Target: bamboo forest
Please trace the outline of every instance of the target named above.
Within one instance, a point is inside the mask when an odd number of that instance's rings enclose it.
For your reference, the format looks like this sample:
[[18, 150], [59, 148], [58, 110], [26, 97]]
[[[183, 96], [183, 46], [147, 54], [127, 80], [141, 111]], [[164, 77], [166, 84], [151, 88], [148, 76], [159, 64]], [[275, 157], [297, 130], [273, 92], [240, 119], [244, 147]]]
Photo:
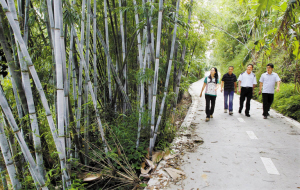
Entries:
[[[222, 74], [226, 74], [228, 66], [234, 66], [236, 76], [245, 71], [247, 64], [254, 64], [253, 72], [258, 76], [265, 72], [266, 65], [271, 62], [282, 81], [280, 92], [276, 93], [272, 108], [295, 120], [300, 121], [300, 53], [299, 49], [300, 35], [300, 0], [109, 0], [0, 0], [0, 156], [1, 189], [145, 189], [149, 176], [141, 174], [145, 159], [151, 159], [156, 152], [168, 150], [179, 128], [178, 121], [187, 114], [183, 109], [185, 97], [190, 85], [204, 77], [211, 67], [217, 67]], [[256, 87], [253, 99], [263, 102]]]

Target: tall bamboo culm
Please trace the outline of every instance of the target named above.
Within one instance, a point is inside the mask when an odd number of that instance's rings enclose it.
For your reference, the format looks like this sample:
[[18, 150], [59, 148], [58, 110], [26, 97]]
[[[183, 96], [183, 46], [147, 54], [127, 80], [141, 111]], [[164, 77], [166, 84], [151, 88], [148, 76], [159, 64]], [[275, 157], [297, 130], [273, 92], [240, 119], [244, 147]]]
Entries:
[[[12, 112], [8, 104], [7, 100], [5, 96], [1, 84], [0, 87], [0, 104], [5, 115], [11, 127], [14, 132], [15, 136], [17, 139], [21, 148], [23, 154], [29, 164], [31, 174], [35, 182], [36, 183], [43, 189], [48, 189], [45, 185], [45, 181], [44, 181], [42, 176], [39, 173], [38, 167], [37, 166], [24, 139], [23, 135], [21, 133], [20, 129], [19, 129], [15, 120]], [[2, 5], [2, 1], [4, 0], [0, 0]]]
[[[144, 113], [144, 102], [145, 98], [144, 89], [144, 81], [142, 80], [140, 84], [141, 93], [140, 100], [139, 114], [138, 127], [137, 139], [136, 146], [136, 150], [139, 146], [140, 132], [141, 130], [142, 120]], [[142, 74], [143, 75], [145, 74], [145, 70], [147, 57], [147, 50], [149, 49], [145, 48], [145, 52], [144, 61], [143, 60], [141, 68]]]
[[[82, 82], [83, 66], [82, 62], [83, 62], [82, 58], [85, 59], [83, 56], [80, 60], [79, 74], [78, 87], [78, 94], [77, 105], [77, 109], [76, 122], [77, 120], [76, 131], [79, 139], [80, 135], [80, 122], [81, 118], [82, 94]], [[82, 12], [81, 29], [81, 39], [80, 43], [83, 48], [84, 40], [84, 29], [85, 11], [85, 0], [82, 0]], [[75, 157], [79, 159], [79, 155], [80, 147], [76, 147], [75, 152]], [[74, 34], [74, 30], [73, 32], [73, 36], [77, 35], [78, 34]]]
[[[5, 163], [10, 179], [12, 185], [14, 190], [22, 189], [21, 183], [20, 182], [17, 178], [17, 175], [15, 165], [14, 165], [12, 157], [7, 140], [4, 130], [3, 124], [2, 122], [2, 118], [0, 115], [0, 142], [1, 150]], [[4, 183], [3, 186], [4, 188]]]
[[[175, 101], [173, 105], [174, 106], [173, 109], [173, 118], [175, 118], [175, 114], [178, 98], [179, 90], [180, 86], [180, 82], [182, 73], [182, 67], [184, 64], [185, 57], [186, 51], [186, 43], [185, 43], [183, 47], [182, 54], [180, 58], [181, 65], [182, 66], [178, 68], [178, 72], [176, 80], [175, 99]], [[192, 8], [193, 0], [191, 0], [191, 5], [189, 9], [188, 21], [188, 25], [190, 25], [191, 19]], [[187, 29], [186, 34], [186, 41], [188, 40], [189, 29], [188, 31]]]
[[153, 82], [153, 93], [152, 106], [151, 123], [150, 140], [149, 149], [149, 153], [150, 157], [152, 156], [152, 152], [154, 145], [154, 132], [155, 118], [156, 100], [157, 91], [158, 73], [159, 65], [160, 51], [161, 33], [162, 18], [163, 6], [163, 0], [160, 0], [159, 3], [158, 22], [157, 36], [156, 47], [156, 51], [155, 70]]
[[156, 138], [163, 112], [165, 104], [166, 97], [169, 83], [170, 75], [172, 66], [174, 50], [176, 37], [177, 28], [178, 16], [179, 8], [180, 4], [180, 0], [177, 0], [176, 10], [175, 19], [175, 23], [174, 27], [172, 40], [171, 49], [168, 67], [166, 80], [165, 82], [164, 95], [162, 101], [160, 110], [158, 119], [157, 120], [155, 129], [154, 134], [154, 140], [153, 144], [155, 144]]
[[[35, 107], [31, 87], [29, 75], [28, 68], [26, 64], [23, 60], [23, 55], [20, 51], [19, 47], [17, 46], [17, 50], [18, 52], [21, 70], [23, 87], [24, 89], [28, 107], [29, 115], [31, 123], [32, 136], [34, 144], [36, 159], [38, 170], [44, 181], [45, 181], [45, 174], [44, 166], [43, 162], [42, 149], [38, 124]], [[17, 15], [14, 2], [13, 0], [9, 0], [8, 3], [9, 3], [9, 7], [14, 18], [16, 24], [19, 30], [19, 23], [17, 19]], [[17, 44], [17, 40], [15, 37], [16, 44]]]
[[0, 165], [0, 175], [2, 184], [3, 190], [8, 190], [8, 187], [6, 177], [6, 171], [5, 173], [6, 170], [4, 165], [1, 160]]
[[[120, 12], [119, 10], [120, 20], [120, 29], [121, 33], [122, 49], [122, 61], [124, 64], [126, 54], [125, 49], [125, 43], [124, 30], [123, 21], [123, 17], [121, 9], [122, 5], [122, 0], [119, 0], [119, 4]], [[126, 95], [127, 93], [127, 65], [128, 64], [124, 65], [123, 74], [125, 80], [124, 81], [124, 88]], [[123, 113], [127, 112], [126, 111], [126, 102], [123, 102]]]
[[95, 99], [97, 100], [98, 81], [97, 66], [97, 45], [96, 47], [97, 39], [96, 40], [97, 21], [96, 17], [97, 11], [96, 13], [97, 7], [96, 0], [94, 0], [93, 5], [94, 10], [92, 16], [93, 14], [93, 58], [94, 74], [94, 85]]
[[[122, 97], [125, 101], [127, 105], [127, 109], [131, 112], [132, 111], [132, 107], [129, 98], [125, 92], [123, 84], [122, 84], [117, 72], [117, 71], [113, 64], [110, 64], [110, 68], [115, 80], [120, 91], [123, 97]], [[104, 52], [107, 58], [109, 59], [110, 63], [112, 63], [112, 60], [108, 50], [108, 48], [104, 41], [103, 37], [101, 33], [97, 27], [97, 36], [99, 37], [101, 45], [103, 46]]]
[[[84, 130], [85, 148], [85, 154], [88, 155], [88, 147], [87, 143], [88, 141], [89, 121], [89, 117], [88, 98], [88, 84], [87, 77], [85, 77], [85, 97], [84, 95], [85, 103], [85, 107], [84, 111], [85, 115], [85, 126]], [[90, 25], [91, 7], [91, 0], [87, 0], [87, 12], [86, 31], [86, 44], [85, 48], [86, 48], [85, 54], [86, 62], [86, 68], [89, 72], [89, 53], [90, 35]], [[88, 165], [88, 158], [86, 155], [85, 160], [85, 165]], [[95, 95], [97, 92], [94, 91]]]
[[[54, 1], [54, 13], [55, 35], [55, 58], [56, 66], [57, 98], [57, 107], [58, 131], [59, 139], [61, 143], [61, 154], [62, 154], [64, 158], [66, 158], [65, 145], [65, 132], [64, 128], [65, 118], [65, 108], [64, 93], [65, 95], [64, 88], [64, 76], [65, 69], [63, 69], [63, 64], [65, 64], [65, 55], [63, 52], [65, 51], [63, 42], [61, 40], [61, 29], [63, 25], [61, 15], [62, 5], [61, 0], [56, 0], [58, 1]], [[67, 186], [67, 188], [70, 184], [71, 183], [67, 182], [69, 180], [67, 176], [63, 175], [62, 177], [63, 187]], [[66, 167], [66, 159], [62, 161], [61, 165], [65, 165], [63, 166]]]
[[[105, 27], [105, 31], [106, 43], [108, 50], [109, 53], [109, 33], [108, 28], [107, 11], [107, 4], [106, 0], [104, 0], [104, 11]], [[107, 58], [107, 71], [108, 81], [109, 97], [109, 101], [111, 104], [112, 100], [112, 88], [111, 81], [110, 64], [112, 64], [112, 61], [111, 63], [108, 57]]]
[[47, 119], [49, 124], [52, 135], [58, 152], [59, 152], [59, 156], [61, 161], [61, 167], [64, 174], [68, 182], [69, 183], [70, 183], [68, 174], [66, 171], [64, 161], [65, 163], [65, 156], [61, 152], [62, 149], [61, 144], [58, 138], [55, 125], [53, 119], [47, 100], [42, 86], [34, 66], [25, 44], [21, 35], [20, 29], [19, 29], [14, 20], [12, 13], [10, 12], [5, 0], [0, 0], [1, 4], [10, 24], [11, 28], [13, 29], [14, 35], [15, 35], [23, 55], [25, 55], [23, 57], [28, 66], [30, 72], [33, 80], [41, 98], [41, 101], [45, 110]]
[[[103, 144], [104, 144], [105, 152], [108, 152], [107, 146], [107, 142], [106, 142], [104, 133], [102, 124], [99, 113], [97, 106], [97, 102], [95, 98], [94, 91], [94, 90], [91, 83], [89, 76], [89, 71], [87, 68], [83, 53], [83, 48], [79, 42], [77, 35], [77, 33], [73, 25], [72, 28], [73, 32], [79, 51], [81, 60], [82, 60], [81, 64], [84, 68], [85, 69], [85, 73], [86, 79], [88, 83], [88, 89], [90, 92], [94, 107], [96, 114], [97, 121], [98, 123], [99, 129], [101, 136]], [[88, 92], [89, 91], [85, 92], [88, 93]]]

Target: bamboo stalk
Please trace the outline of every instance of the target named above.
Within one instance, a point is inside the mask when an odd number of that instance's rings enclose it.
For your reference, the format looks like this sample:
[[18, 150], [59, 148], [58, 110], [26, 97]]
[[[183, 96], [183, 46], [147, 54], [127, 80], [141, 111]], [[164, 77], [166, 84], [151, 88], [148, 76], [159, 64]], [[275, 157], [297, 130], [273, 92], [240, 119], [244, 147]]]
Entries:
[[[5, 96], [1, 85], [0, 86], [0, 104], [5, 115], [19, 143], [22, 150], [22, 152], [24, 156], [29, 163], [31, 170], [31, 175], [34, 177], [32, 178], [38, 180], [34, 182], [38, 183], [41, 187], [43, 189], [48, 189], [45, 185], [45, 181], [44, 181], [42, 176], [40, 175], [36, 164], [33, 158], [27, 145], [26, 144], [22, 135], [19, 128], [18, 127], [14, 118], [11, 110], [9, 106]], [[2, 1], [4, 0], [1, 0], [1, 3], [3, 7]], [[0, 138], [0, 139], [4, 139], [5, 138]]]
[[30, 56], [24, 42], [19, 29], [17, 25], [14, 20], [12, 13], [10, 12], [6, 3], [5, 0], [0, 0], [1, 3], [10, 24], [12, 28], [20, 46], [20, 48], [24, 56], [25, 61], [27, 64], [29, 68], [29, 70], [32, 76], [33, 81], [34, 81], [41, 98], [41, 101], [45, 110], [47, 119], [49, 124], [52, 135], [58, 152], [59, 152], [59, 157], [61, 161], [61, 167], [65, 177], [68, 184], [70, 183], [70, 179], [68, 174], [65, 168], [65, 154], [62, 153], [62, 149], [60, 141], [58, 139], [56, 129], [50, 109], [44, 92], [43, 88], [39, 79], [37, 73], [33, 64]]
[[[106, 142], [104, 133], [102, 124], [98, 110], [93, 88], [89, 77], [89, 71], [87, 68], [85, 60], [83, 54], [83, 49], [78, 39], [76, 30], [75, 29], [73, 25], [72, 28], [77, 45], [79, 50], [80, 56], [81, 59], [83, 60], [81, 65], [84, 67], [85, 71], [85, 73], [86, 79], [88, 83], [88, 87], [92, 98], [95, 111], [100, 133], [101, 135], [102, 141], [105, 147], [105, 152], [108, 152], [107, 146], [107, 142]], [[87, 91], [86, 93], [88, 93]]]
[[[84, 91], [85, 89], [84, 104], [85, 102], [84, 115], [85, 113], [84, 120], [85, 118], [84, 132], [85, 146], [84, 144], [85, 150], [85, 154], [89, 153], [88, 152], [88, 146], [86, 142], [88, 141], [89, 122], [89, 118], [88, 99], [88, 83], [87, 76], [85, 76]], [[90, 29], [90, 18], [91, 10], [90, 12], [91, 6], [91, 0], [87, 0], [87, 12], [86, 31], [86, 44], [85, 48], [86, 48], [85, 54], [86, 64], [86, 68], [89, 72], [89, 55]], [[85, 157], [85, 165], [88, 165], [88, 157]]]
[[[66, 59], [64, 39], [63, 28], [62, 4], [62, 0], [55, 0], [54, 3], [54, 8], [55, 40], [55, 55], [56, 69], [57, 103], [58, 138], [61, 142], [61, 148], [62, 154], [66, 157], [66, 149], [65, 136], [66, 138], [65, 129], [65, 123], [68, 127], [67, 107], [68, 99], [66, 96], [67, 93], [65, 87], [66, 89]], [[67, 188], [71, 184], [66, 182], [66, 178], [63, 173], [62, 178], [62, 184], [64, 189], [66, 184]], [[67, 160], [64, 160], [62, 165], [66, 164]]]
[[3, 190], [8, 190], [8, 187], [6, 177], [6, 172], [4, 171], [6, 171], [5, 167], [2, 162], [1, 160], [0, 165], [0, 172], [2, 184]]
[[[108, 1], [104, 0], [104, 11], [105, 27], [105, 32], [106, 42], [108, 53], [109, 51], [109, 33], [108, 29], [107, 12], [107, 2]], [[111, 63], [108, 57], [107, 58], [107, 74], [108, 80], [109, 96], [109, 100], [111, 104], [112, 101], [112, 93], [111, 80], [110, 65]]]
[[[1, 151], [3, 155], [5, 163], [10, 179], [11, 183], [12, 183], [13, 189], [17, 190], [18, 189], [22, 189], [22, 186], [17, 177], [16, 169], [14, 165], [12, 157], [7, 140], [7, 138], [5, 134], [2, 122], [2, 118], [0, 116], [0, 141]], [[6, 181], [5, 177], [4, 178]]]
[[[20, 70], [16, 67], [15, 62], [17, 62], [13, 59], [13, 55], [15, 54], [12, 54], [10, 48], [9, 48], [7, 40], [4, 34], [4, 29], [2, 23], [2, 18], [0, 13], [0, 42], [4, 52], [7, 62], [8, 62], [9, 72], [11, 76], [11, 80], [16, 101], [19, 116], [20, 120], [23, 116], [22, 108], [20, 103], [19, 100], [17, 91], [18, 91], [20, 96], [21, 102], [24, 108], [24, 113], [27, 114], [28, 114], [28, 108], [26, 99], [24, 91], [22, 84], [22, 81], [20, 73], [18, 70]], [[1, 12], [2, 12], [2, 8], [0, 11]]]
[[[110, 67], [113, 75], [120, 91], [122, 94], [122, 95], [126, 102], [127, 106], [130, 111], [132, 110], [132, 105], [131, 107], [130, 101], [126, 93], [125, 92], [124, 88], [119, 77], [117, 72], [113, 64], [111, 64], [110, 63]], [[97, 34], [100, 39], [100, 41], [103, 47], [106, 57], [108, 57], [108, 58], [110, 62], [111, 63], [112, 63], [112, 60], [109, 54], [107, 46], [104, 41], [101, 33], [97, 28]]]
[[[77, 113], [76, 117], [77, 125], [76, 127], [78, 138], [80, 138], [80, 126], [82, 101], [82, 76], [83, 66], [82, 62], [83, 62], [82, 58], [80, 58], [79, 79], [78, 82], [78, 91], [77, 108]], [[84, 40], [84, 30], [85, 12], [85, 5], [86, 1], [84, 0], [82, 0], [82, 12], [81, 29], [81, 38], [80, 43], [83, 48]], [[80, 149], [80, 147], [77, 147], [77, 149], [75, 149], [75, 157], [78, 158]], [[73, 36], [77, 35], [76, 33], [75, 35], [73, 31]], [[72, 32], [72, 29], [71, 30]]]
[[[133, 0], [134, 9], [135, 13], [135, 18], [137, 34], [138, 48], [138, 62], [140, 66], [140, 70], [141, 69], [143, 62], [143, 57], [142, 52], [143, 54], [141, 43], [141, 39], [139, 27], [140, 21], [139, 23], [139, 18], [137, 9], [137, 5], [136, 0]], [[137, 98], [137, 102], [139, 99], [141, 91], [140, 84], [138, 85]]]
[[97, 101], [97, 94], [98, 94], [97, 92], [98, 86], [97, 69], [97, 52], [96, 39], [97, 41], [96, 36], [97, 22], [96, 15], [97, 11], [96, 13], [97, 7], [96, 0], [94, 0], [94, 9], [93, 13], [94, 11], [93, 18], [93, 58], [94, 74], [94, 86], [95, 98]]
[[[58, 0], [59, 1], [54, 1], [54, 11], [55, 31], [55, 52], [56, 72], [56, 79], [57, 85], [56, 83], [57, 91], [57, 109], [58, 129], [58, 138], [61, 144], [61, 151], [65, 158], [65, 144], [64, 137], [65, 139], [64, 128], [64, 118], [65, 114], [64, 103], [64, 99], [63, 72], [62, 47], [60, 37], [60, 30], [61, 26], [60, 21], [61, 23], [60, 16], [61, 16], [60, 11], [60, 1]], [[64, 183], [64, 179], [63, 177], [63, 181]]]
[[163, 112], [166, 98], [169, 82], [170, 75], [172, 66], [174, 50], [176, 37], [177, 28], [178, 16], [179, 8], [180, 4], [180, 0], [177, 0], [176, 11], [175, 19], [175, 23], [173, 33], [171, 48], [170, 56], [169, 61], [168, 67], [166, 80], [165, 82], [164, 95], [162, 101], [160, 110], [158, 119], [157, 120], [155, 129], [154, 134], [154, 140], [153, 144], [155, 144], [156, 138]]
[[[138, 130], [137, 136], [136, 149], [139, 147], [139, 142], [141, 127], [141, 122], [143, 117], [144, 111], [144, 102], [145, 98], [144, 91], [144, 81], [142, 80], [140, 84], [141, 90], [140, 104], [139, 113]], [[143, 60], [141, 71], [142, 69], [142, 75], [146, 74], [145, 73], [146, 62], [147, 56], [146, 57], [147, 53], [147, 48], [145, 48], [145, 52], [144, 61]]]
[[[46, 171], [45, 173], [44, 167], [42, 151], [39, 129], [38, 124], [35, 107], [31, 88], [29, 74], [28, 69], [26, 63], [22, 60], [23, 58], [18, 46], [17, 47], [20, 62], [23, 85], [24, 89], [28, 107], [29, 115], [31, 123], [31, 129], [33, 134], [32, 136], [34, 144], [36, 159], [38, 169], [39, 173], [45, 182], [45, 177]], [[14, 17], [15, 22], [18, 27], [19, 23], [17, 19], [17, 16], [15, 8], [14, 1], [10, 0], [8, 1], [10, 9]], [[16, 43], [17, 43], [17, 39], [15, 38]]]
[[47, 11], [49, 18], [50, 25], [51, 29], [51, 39], [53, 39], [49, 42], [51, 43], [53, 48], [55, 47], [55, 36], [54, 38], [55, 33], [54, 32], [55, 28], [54, 24], [53, 11], [51, 0], [47, 0], [47, 6], [48, 10], [47, 8], [48, 11]]
[[[125, 41], [124, 30], [123, 21], [123, 17], [121, 9], [122, 6], [121, 3], [122, 0], [119, 0], [119, 4], [120, 12], [119, 10], [120, 20], [120, 29], [121, 33], [122, 49], [122, 62], [124, 63], [126, 55], [125, 46]], [[125, 80], [124, 81], [124, 88], [126, 95], [127, 93], [127, 64], [125, 64], [123, 71], [123, 75]], [[123, 113], [127, 112], [126, 111], [126, 102], [123, 102]]]
[[[176, 81], [175, 97], [175, 101], [173, 109], [173, 116], [175, 119], [175, 114], [178, 98], [179, 90], [180, 86], [180, 82], [182, 73], [182, 68], [181, 66], [178, 70], [178, 73]], [[180, 58], [181, 65], [184, 65], [184, 61], [186, 52], [186, 44], [184, 44], [181, 57]], [[189, 25], [191, 21], [192, 5], [189, 10], [188, 22], [188, 26]], [[186, 42], [188, 39], [189, 29], [188, 31], [187, 29], [186, 34]], [[191, 0], [191, 5], [193, 4], [193, 0]]]
[[28, 40], [29, 26], [28, 27], [29, 13], [29, 8], [30, 0], [26, 0], [25, 14], [24, 25], [24, 41], [27, 46]]
[[159, 3], [158, 23], [157, 36], [156, 47], [156, 51], [155, 70], [153, 84], [153, 92], [152, 107], [151, 122], [150, 141], [149, 148], [149, 152], [150, 158], [152, 155], [152, 150], [154, 146], [154, 131], [155, 119], [156, 101], [157, 92], [158, 74], [159, 65], [160, 51], [161, 34], [162, 20], [163, 4], [163, 0], [160, 0]]

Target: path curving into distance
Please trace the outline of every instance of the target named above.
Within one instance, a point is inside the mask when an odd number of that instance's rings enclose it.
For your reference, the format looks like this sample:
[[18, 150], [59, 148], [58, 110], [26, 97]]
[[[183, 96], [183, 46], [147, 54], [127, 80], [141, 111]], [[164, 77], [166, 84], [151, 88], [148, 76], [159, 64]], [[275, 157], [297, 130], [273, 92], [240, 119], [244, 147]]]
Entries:
[[205, 99], [203, 94], [202, 98], [198, 98], [203, 84], [204, 78], [192, 84], [189, 91], [193, 97], [193, 101], [197, 101], [198, 106], [194, 114], [195, 118], [192, 122], [197, 123], [195, 131], [199, 137], [203, 138], [204, 144], [200, 145], [194, 153], [187, 152], [183, 158], [186, 162], [181, 168], [186, 174], [186, 179], [176, 185], [172, 184], [166, 189], [175, 190], [179, 189], [190, 190], [205, 189], [218, 190], [222, 189], [227, 190], [277, 190], [296, 189], [300, 188], [300, 123], [283, 116], [272, 110], [270, 112], [271, 117], [267, 119], [263, 119], [262, 112], [262, 104], [256, 101], [251, 100], [250, 118], [238, 113], [239, 103], [239, 96], [235, 94], [234, 99], [234, 111], [232, 116], [224, 112], [224, 105], [223, 94], [218, 89], [218, 95], [216, 101], [216, 106], [214, 116], [209, 122], [205, 122]]

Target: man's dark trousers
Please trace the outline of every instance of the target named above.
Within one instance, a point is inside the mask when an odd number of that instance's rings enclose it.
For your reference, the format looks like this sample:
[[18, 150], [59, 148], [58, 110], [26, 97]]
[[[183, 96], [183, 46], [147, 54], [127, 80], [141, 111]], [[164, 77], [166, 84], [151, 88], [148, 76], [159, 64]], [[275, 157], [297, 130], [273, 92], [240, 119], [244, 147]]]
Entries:
[[270, 109], [271, 105], [273, 102], [274, 98], [274, 94], [266, 93], [262, 93], [263, 103], [263, 114], [264, 116], [268, 116], [268, 112]]
[[245, 99], [246, 98], [247, 98], [246, 103], [246, 107], [245, 114], [249, 114], [250, 108], [250, 103], [253, 93], [253, 88], [251, 87], [243, 87], [241, 88], [240, 101], [240, 106], [239, 110], [240, 112], [243, 108], [243, 106]]

